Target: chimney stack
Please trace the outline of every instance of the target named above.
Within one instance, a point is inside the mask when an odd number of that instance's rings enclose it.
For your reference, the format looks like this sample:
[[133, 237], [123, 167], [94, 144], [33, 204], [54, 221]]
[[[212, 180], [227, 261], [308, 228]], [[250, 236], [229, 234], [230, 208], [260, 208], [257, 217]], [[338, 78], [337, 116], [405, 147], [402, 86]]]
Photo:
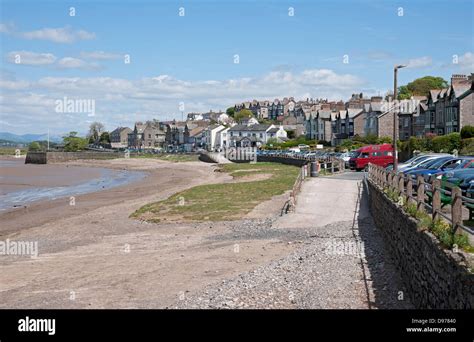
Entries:
[[453, 74], [451, 78], [451, 85], [455, 85], [463, 83], [465, 83], [468, 79], [467, 75], [457, 74]]

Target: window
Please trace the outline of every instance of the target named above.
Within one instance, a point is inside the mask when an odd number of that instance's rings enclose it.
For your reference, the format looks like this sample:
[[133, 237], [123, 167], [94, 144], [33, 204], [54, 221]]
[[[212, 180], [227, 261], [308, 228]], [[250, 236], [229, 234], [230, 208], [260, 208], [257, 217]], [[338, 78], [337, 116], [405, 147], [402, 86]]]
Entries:
[[377, 157], [382, 155], [382, 152], [376, 151], [378, 152], [373, 152], [372, 155], [373, 157]]
[[151, 134], [148, 134], [148, 138], [151, 138]]
[[367, 152], [363, 152], [361, 156], [361, 158], [369, 158], [369, 153]]

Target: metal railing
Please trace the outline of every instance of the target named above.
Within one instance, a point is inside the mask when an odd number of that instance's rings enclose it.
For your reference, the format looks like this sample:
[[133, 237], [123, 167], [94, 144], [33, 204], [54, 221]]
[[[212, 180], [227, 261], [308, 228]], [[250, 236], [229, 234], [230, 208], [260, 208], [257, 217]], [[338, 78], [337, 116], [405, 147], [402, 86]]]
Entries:
[[[415, 180], [409, 175], [401, 173], [397, 174], [393, 171], [387, 171], [383, 167], [372, 164], [369, 164], [368, 173], [368, 180], [382, 190], [389, 189], [396, 192], [398, 196], [405, 196], [407, 201], [411, 203], [415, 203], [418, 211], [423, 211], [431, 213], [432, 220], [444, 219], [451, 225], [453, 234], [458, 233], [462, 230], [472, 236], [474, 235], [474, 229], [463, 224], [463, 207], [470, 211], [470, 220], [474, 209], [474, 198], [463, 196], [460, 188], [450, 183], [445, 182], [443, 187], [440, 179], [434, 179], [430, 182], [426, 182], [424, 178], [419, 174]], [[446, 206], [450, 206], [450, 210], [446, 211], [441, 210]]]

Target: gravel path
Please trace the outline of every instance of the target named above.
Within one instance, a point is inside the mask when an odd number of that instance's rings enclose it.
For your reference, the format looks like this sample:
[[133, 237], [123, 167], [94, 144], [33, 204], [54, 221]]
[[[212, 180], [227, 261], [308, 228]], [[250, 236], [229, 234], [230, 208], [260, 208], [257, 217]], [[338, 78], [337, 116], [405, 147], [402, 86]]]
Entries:
[[[241, 308], [270, 309], [274, 308], [285, 309], [295, 308], [306, 309], [365, 309], [369, 308], [400, 309], [412, 307], [402, 286], [396, 269], [385, 250], [381, 234], [375, 227], [370, 216], [358, 218], [354, 214], [354, 220], [336, 222], [319, 227], [285, 228], [271, 220], [247, 220], [232, 228], [236, 242], [240, 239], [255, 239], [273, 237], [290, 244], [295, 243], [300, 247], [287, 256], [230, 279], [210, 285], [197, 293], [190, 293], [180, 299], [176, 304], [175, 308]], [[362, 200], [362, 206], [367, 205]]]

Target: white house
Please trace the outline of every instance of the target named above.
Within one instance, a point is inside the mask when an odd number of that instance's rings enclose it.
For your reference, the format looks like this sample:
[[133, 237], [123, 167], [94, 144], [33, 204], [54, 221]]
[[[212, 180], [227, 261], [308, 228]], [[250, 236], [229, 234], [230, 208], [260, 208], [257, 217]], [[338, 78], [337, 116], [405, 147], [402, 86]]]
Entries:
[[282, 126], [278, 127], [272, 124], [254, 124], [244, 125], [240, 124], [232, 127], [228, 130], [229, 146], [232, 147], [258, 147], [264, 144], [266, 144], [269, 139], [273, 138], [280, 142], [287, 140], [287, 133]]
[[221, 149], [225, 148], [229, 146], [229, 132], [230, 127], [223, 127], [225, 128], [217, 132], [216, 139], [216, 145], [215, 145], [217, 149]]
[[204, 132], [203, 136], [204, 144], [207, 150], [210, 151], [215, 151], [217, 147], [217, 141], [219, 137], [219, 132], [225, 129], [226, 127], [222, 125], [216, 124], [215, 124], [206, 128], [203, 132]]

